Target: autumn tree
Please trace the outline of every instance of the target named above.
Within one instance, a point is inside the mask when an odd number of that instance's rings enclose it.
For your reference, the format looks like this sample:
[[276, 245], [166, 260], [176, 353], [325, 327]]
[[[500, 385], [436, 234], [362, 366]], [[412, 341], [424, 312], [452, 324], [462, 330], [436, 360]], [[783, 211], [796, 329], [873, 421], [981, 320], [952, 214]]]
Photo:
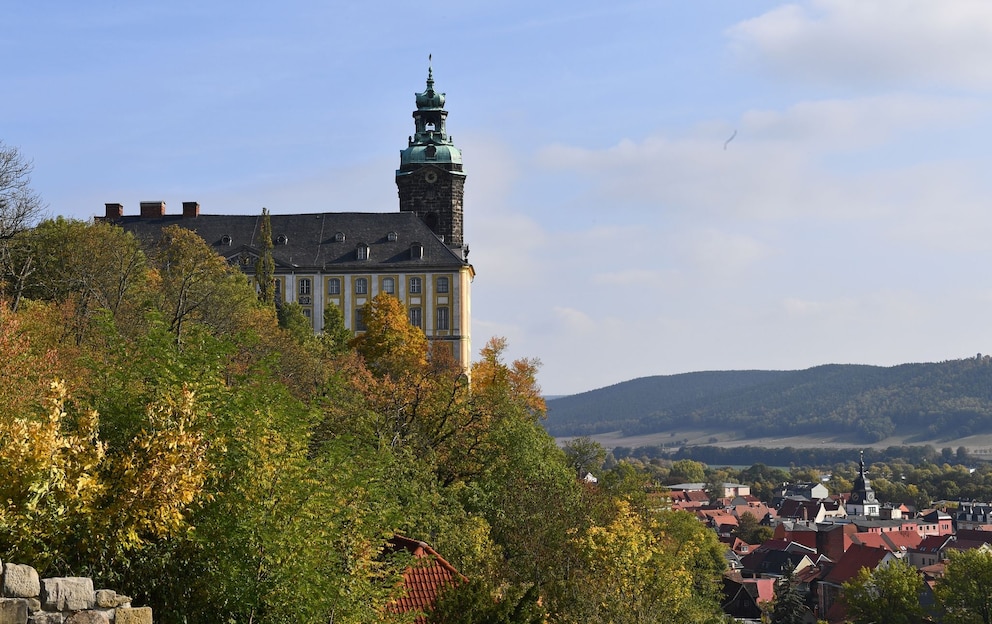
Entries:
[[46, 411], [39, 414], [0, 414], [0, 498], [6, 502], [0, 509], [0, 551], [4, 559], [13, 558], [31, 563], [43, 570], [54, 561], [77, 558], [70, 550], [80, 527], [90, 528], [99, 511], [99, 503], [107, 485], [99, 477], [99, 466], [104, 457], [104, 444], [98, 440], [98, 415], [89, 409], [70, 417], [65, 408], [67, 393], [63, 384], [53, 381]]
[[916, 568], [903, 559], [895, 559], [872, 570], [863, 567], [855, 577], [843, 584], [842, 591], [849, 615], [855, 624], [870, 624], [876, 622], [884, 622], [896, 624], [915, 624], [925, 620], [925, 612], [920, 603], [920, 595], [924, 587], [922, 577]]
[[639, 514], [624, 501], [619, 501], [613, 519], [606, 524], [592, 527], [577, 540], [585, 559], [579, 593], [575, 599], [584, 612], [576, 621], [618, 624], [637, 624], [659, 622], [715, 622], [721, 619], [716, 601], [707, 602], [696, 599], [692, 568], [698, 548], [698, 542], [680, 540], [668, 533], [663, 522]]
[[397, 298], [386, 293], [381, 293], [364, 305], [364, 315], [365, 331], [354, 339], [353, 345], [364, 360], [368, 368], [379, 376], [390, 376], [397, 378], [403, 375], [415, 374], [423, 370], [427, 363], [428, 345], [424, 332], [410, 323], [404, 306]]
[[949, 624], [992, 624], [992, 594], [989, 590], [992, 585], [992, 553], [982, 548], [950, 552], [944, 575], [938, 580], [935, 592], [944, 614], [943, 621]]
[[505, 353], [508, 346], [507, 339], [500, 337], [492, 337], [480, 351], [480, 359], [472, 365], [472, 378], [476, 396], [489, 393], [493, 399], [512, 401], [535, 421], [546, 416], [547, 408], [536, 377], [542, 362], [536, 358], [519, 358], [509, 363], [505, 363]]
[[32, 230], [20, 233], [9, 244], [11, 255], [18, 263], [31, 265], [31, 272], [21, 282], [12, 297], [53, 302], [69, 310], [70, 332], [79, 341], [84, 336], [98, 311], [104, 310], [121, 323], [135, 325], [134, 316], [143, 313], [145, 305], [146, 258], [134, 236], [115, 226], [101, 222], [93, 223], [60, 218], [44, 221]]
[[258, 288], [258, 298], [264, 305], [275, 306], [275, 283], [274, 278], [275, 266], [272, 251], [274, 247], [270, 215], [267, 209], [263, 207], [259, 233], [261, 253], [255, 264], [255, 278]]

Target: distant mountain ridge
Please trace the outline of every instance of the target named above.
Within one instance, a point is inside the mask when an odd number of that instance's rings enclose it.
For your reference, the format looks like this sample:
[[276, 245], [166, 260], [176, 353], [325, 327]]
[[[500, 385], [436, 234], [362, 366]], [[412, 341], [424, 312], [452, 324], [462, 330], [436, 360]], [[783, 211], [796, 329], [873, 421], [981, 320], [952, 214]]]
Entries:
[[934, 436], [960, 437], [992, 430], [992, 357], [979, 355], [974, 358], [933, 363], [906, 364], [890, 367], [859, 365], [825, 365], [798, 371], [715, 371], [640, 378], [593, 391], [549, 400], [546, 428], [554, 436], [590, 435], [620, 431], [626, 436], [642, 435], [692, 427], [735, 430], [748, 437], [852, 431], [869, 441], [882, 440], [903, 426], [922, 430]]

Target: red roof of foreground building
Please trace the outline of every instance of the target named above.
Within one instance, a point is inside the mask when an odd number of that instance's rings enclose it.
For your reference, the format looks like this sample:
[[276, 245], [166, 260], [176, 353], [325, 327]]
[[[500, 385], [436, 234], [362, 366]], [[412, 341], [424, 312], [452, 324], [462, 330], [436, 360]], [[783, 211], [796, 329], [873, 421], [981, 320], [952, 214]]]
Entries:
[[396, 536], [389, 541], [393, 551], [406, 550], [416, 559], [403, 573], [403, 594], [389, 606], [389, 611], [395, 613], [406, 613], [415, 612], [420, 614], [412, 621], [416, 624], [425, 624], [428, 620], [426, 614], [433, 610], [439, 596], [446, 587], [468, 581], [455, 568], [424, 542], [401, 536]]
[[874, 570], [884, 558], [892, 553], [884, 548], [878, 548], [856, 544], [852, 544], [826, 576], [825, 581], [839, 585], [851, 579], [863, 568]]

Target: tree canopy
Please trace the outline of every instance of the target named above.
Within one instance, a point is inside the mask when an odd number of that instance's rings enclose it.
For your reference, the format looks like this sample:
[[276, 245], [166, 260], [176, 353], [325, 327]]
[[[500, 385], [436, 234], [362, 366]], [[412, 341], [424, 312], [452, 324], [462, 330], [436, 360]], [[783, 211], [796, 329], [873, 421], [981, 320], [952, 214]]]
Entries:
[[[431, 346], [397, 299], [380, 294], [365, 307], [366, 332], [348, 344], [347, 329], [330, 321], [321, 337], [277, 311], [191, 231], [167, 227], [155, 246], [147, 249], [112, 225], [58, 219], [18, 233], [8, 247], [32, 269], [13, 282], [5, 273], [0, 308], [0, 516], [0, 559], [35, 565], [45, 575], [89, 574], [151, 606], [162, 624], [230, 622], [408, 622], [391, 608], [402, 589], [400, 572], [411, 562], [387, 547], [397, 532], [427, 541], [473, 581], [441, 605], [486, 622], [548, 622], [647, 621], [653, 611], [677, 621], [706, 622], [718, 617], [716, 584], [724, 565], [715, 536], [686, 514], [663, 514], [645, 503], [650, 481], [626, 463], [602, 468], [604, 487], [590, 489], [578, 480], [576, 456], [570, 459], [539, 424], [545, 413], [536, 357], [507, 362], [505, 339], [491, 339], [468, 371]], [[587, 461], [602, 463], [595, 447]]]

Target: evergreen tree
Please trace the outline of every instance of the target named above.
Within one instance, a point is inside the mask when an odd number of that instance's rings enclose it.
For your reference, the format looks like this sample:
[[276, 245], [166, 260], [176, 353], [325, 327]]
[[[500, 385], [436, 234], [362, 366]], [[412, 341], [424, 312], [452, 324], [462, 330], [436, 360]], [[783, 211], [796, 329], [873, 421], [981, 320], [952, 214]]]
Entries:
[[261, 302], [268, 306], [275, 306], [274, 260], [272, 254], [273, 245], [270, 215], [267, 208], [262, 208], [262, 220], [260, 228], [260, 236], [262, 253], [255, 265], [255, 275], [259, 290], [258, 295]]
[[803, 624], [804, 616], [807, 611], [803, 596], [798, 588], [794, 570], [790, 567], [787, 571], [786, 575], [776, 582], [774, 606], [769, 620], [773, 624]]

